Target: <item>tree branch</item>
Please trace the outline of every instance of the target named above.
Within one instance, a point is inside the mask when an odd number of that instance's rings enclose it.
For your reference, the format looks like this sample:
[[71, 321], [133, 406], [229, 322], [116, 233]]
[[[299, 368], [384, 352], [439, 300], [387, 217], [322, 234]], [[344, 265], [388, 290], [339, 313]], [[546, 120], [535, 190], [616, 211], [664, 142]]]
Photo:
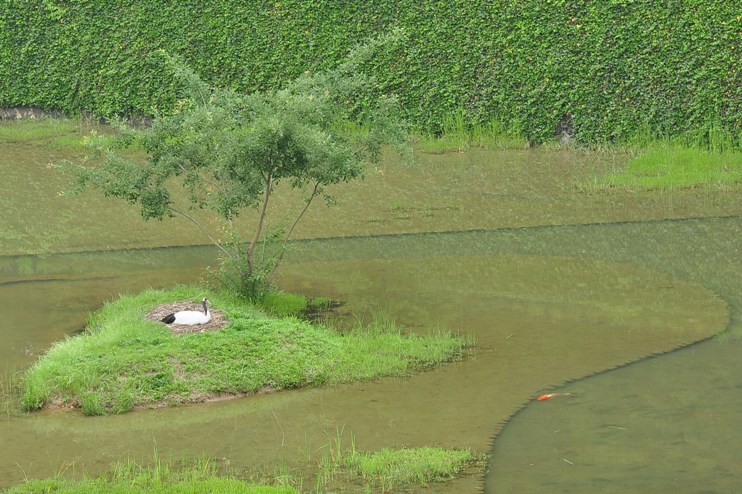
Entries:
[[318, 195], [320, 184], [319, 180], [315, 184], [309, 198], [307, 199], [304, 207], [297, 217], [296, 219], [287, 232], [285, 236], [283, 241], [283, 245], [285, 245], [289, 239], [293, 231], [308, 209], [314, 198]]
[[285, 235], [281, 246], [281, 250], [277, 257], [273, 267], [267, 277], [266, 281], [266, 285], [270, 285], [276, 271], [283, 258], [285, 250], [285, 247], [293, 231], [308, 209], [314, 198], [317, 196], [320, 189], [320, 183], [319, 181], [314, 184], [312, 192], [307, 200], [305, 205]]
[[254, 274], [254, 249], [260, 237], [266, 216], [267, 208], [271, 194], [273, 174], [273, 168], [264, 176], [265, 184], [265, 193], [255, 232], [251, 241], [247, 249], [247, 260], [250, 274]]
[[174, 213], [179, 215], [190, 221], [192, 223], [210, 240], [212, 244], [219, 248], [222, 252], [224, 254], [229, 257], [233, 257], [235, 256], [231, 253], [220, 244], [218, 240], [214, 239], [204, 227], [197, 221], [193, 217], [178, 209], [171, 205], [167, 208]]

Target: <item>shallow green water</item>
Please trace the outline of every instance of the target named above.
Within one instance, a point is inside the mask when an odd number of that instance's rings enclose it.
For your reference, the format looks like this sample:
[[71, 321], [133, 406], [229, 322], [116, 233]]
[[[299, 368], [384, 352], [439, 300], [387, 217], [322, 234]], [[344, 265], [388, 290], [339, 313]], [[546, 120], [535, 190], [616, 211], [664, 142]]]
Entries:
[[[679, 351], [649, 359], [578, 381], [551, 391], [573, 394], [541, 402], [532, 401], [512, 419], [494, 442], [493, 459], [486, 480], [487, 492], [538, 492], [561, 493], [586, 492], [644, 493], [648, 492], [707, 493], [739, 492], [742, 479], [739, 424], [742, 417], [742, 397], [739, 377], [742, 373], [742, 281], [742, 221], [738, 218], [669, 223], [648, 230], [641, 225], [627, 225], [629, 241], [624, 242], [612, 235], [586, 238], [598, 257], [630, 258], [633, 263], [654, 267], [699, 282], [720, 294], [731, 306], [730, 328], [716, 338]], [[682, 242], [669, 241], [668, 233], [678, 232]]]
[[742, 346], [737, 338], [706, 343], [583, 380], [558, 389], [573, 396], [532, 403], [514, 417], [494, 443], [494, 458], [486, 479], [487, 492], [571, 493], [578, 492], [624, 493], [670, 492], [685, 493], [732, 493], [740, 490], [740, 411], [742, 407], [739, 378], [742, 368], [739, 356]]

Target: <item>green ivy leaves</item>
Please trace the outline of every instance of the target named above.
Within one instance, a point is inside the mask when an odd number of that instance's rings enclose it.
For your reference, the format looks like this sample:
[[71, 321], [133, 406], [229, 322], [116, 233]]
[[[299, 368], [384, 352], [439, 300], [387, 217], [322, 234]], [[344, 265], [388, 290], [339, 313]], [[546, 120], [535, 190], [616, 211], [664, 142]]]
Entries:
[[423, 131], [439, 132], [451, 114], [463, 110], [469, 122], [504, 122], [534, 141], [551, 139], [565, 115], [570, 116], [578, 140], [593, 142], [630, 138], [640, 127], [658, 135], [677, 135], [706, 128], [724, 128], [732, 137], [742, 135], [742, 19], [736, 2], [645, 0], [614, 0], [599, 2], [576, 0], [468, 1], [370, 0], [362, 2], [329, 2], [322, 0], [205, 0], [197, 3], [162, 0], [5, 0], [0, 7], [0, 106], [33, 106], [75, 113], [86, 111], [101, 116], [146, 115], [169, 110], [176, 104], [177, 84], [150, 56], [160, 48], [179, 55], [212, 85], [248, 92], [280, 88], [304, 72], [333, 68], [355, 44], [400, 26], [407, 34], [405, 44], [366, 63], [386, 92], [396, 92], [410, 121]]

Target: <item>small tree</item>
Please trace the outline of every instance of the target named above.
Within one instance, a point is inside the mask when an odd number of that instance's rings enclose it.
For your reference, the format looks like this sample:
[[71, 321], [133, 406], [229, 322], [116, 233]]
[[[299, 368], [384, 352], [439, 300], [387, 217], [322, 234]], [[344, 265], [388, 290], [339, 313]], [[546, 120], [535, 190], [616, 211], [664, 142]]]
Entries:
[[[60, 166], [76, 170], [78, 190], [90, 187], [140, 206], [144, 220], [178, 216], [188, 219], [221, 250], [223, 280], [249, 299], [260, 297], [270, 285], [284, 254], [286, 243], [311, 204], [319, 197], [332, 203], [325, 186], [349, 181], [362, 176], [366, 163], [378, 161], [382, 144], [393, 144], [401, 151], [407, 150], [407, 133], [395, 97], [379, 96], [373, 80], [363, 74], [362, 65], [381, 49], [398, 39], [397, 33], [374, 40], [351, 51], [346, 61], [335, 69], [301, 76], [282, 89], [244, 95], [228, 89], [210, 87], [177, 58], [161, 53], [163, 62], [170, 66], [184, 89], [184, 96], [170, 114], [156, 117], [150, 127], [139, 130], [123, 126], [113, 138], [93, 133], [87, 142], [97, 163], [65, 163]], [[267, 228], [267, 210], [273, 194], [280, 181], [304, 192], [304, 206], [282, 231]], [[222, 242], [213, 237], [192, 213], [192, 209], [206, 209], [225, 221], [230, 240]], [[240, 239], [232, 222], [245, 208], [257, 209], [257, 220], [249, 239]], [[268, 257], [256, 256], [257, 246], [271, 238], [277, 240], [278, 248]], [[143, 149], [147, 160], [134, 159], [121, 152], [130, 147]], [[178, 204], [173, 193], [176, 188], [185, 189], [187, 202]], [[363, 131], [344, 132], [350, 123]]]

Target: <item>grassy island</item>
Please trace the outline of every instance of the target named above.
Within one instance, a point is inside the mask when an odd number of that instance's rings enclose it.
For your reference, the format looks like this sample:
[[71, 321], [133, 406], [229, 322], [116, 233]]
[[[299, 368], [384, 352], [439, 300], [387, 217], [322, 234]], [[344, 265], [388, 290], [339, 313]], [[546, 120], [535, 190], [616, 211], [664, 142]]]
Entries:
[[292, 316], [272, 316], [268, 311], [219, 293], [207, 293], [214, 307], [229, 322], [220, 330], [175, 334], [167, 325], [146, 319], [147, 312], [156, 307], [177, 301], [199, 300], [205, 293], [201, 287], [187, 286], [165, 291], [151, 290], [135, 295], [122, 296], [91, 316], [87, 330], [54, 345], [24, 376], [21, 402], [24, 409], [34, 410], [52, 406], [79, 407], [85, 414], [96, 415], [125, 412], [136, 407], [153, 407], [199, 402], [220, 397], [311, 386], [330, 385], [389, 376], [400, 376], [460, 358], [468, 343], [465, 339], [448, 334], [423, 335], [407, 334], [396, 324], [382, 319], [342, 332]]

